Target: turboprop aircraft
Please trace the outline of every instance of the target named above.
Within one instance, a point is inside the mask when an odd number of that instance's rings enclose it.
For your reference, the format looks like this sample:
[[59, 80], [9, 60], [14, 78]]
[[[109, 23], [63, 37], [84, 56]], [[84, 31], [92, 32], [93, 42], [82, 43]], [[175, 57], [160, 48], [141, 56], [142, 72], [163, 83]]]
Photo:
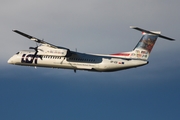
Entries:
[[17, 52], [16, 54], [11, 57], [8, 61], [9, 64], [25, 66], [43, 67], [54, 68], [73, 69], [75, 73], [77, 69], [78, 70], [83, 70], [101, 72], [108, 72], [121, 70], [138, 67], [148, 64], [148, 58], [155, 43], [158, 37], [166, 39], [172, 41], [174, 41], [174, 39], [161, 35], [161, 32], [153, 31], [149, 31], [138, 27], [134, 27], [132, 26], [129, 28], [135, 29], [142, 32], [142, 37], [138, 43], [132, 51], [128, 52], [123, 52], [112, 54], [107, 55], [103, 54], [91, 54], [74, 51], [64, 47], [57, 46], [34, 37], [17, 30], [12, 30], [15, 32], [23, 36], [28, 38], [33, 41], [40, 43], [40, 46], [34, 47], [29, 47], [29, 49], [33, 49], [33, 51], [31, 50], [25, 50]]

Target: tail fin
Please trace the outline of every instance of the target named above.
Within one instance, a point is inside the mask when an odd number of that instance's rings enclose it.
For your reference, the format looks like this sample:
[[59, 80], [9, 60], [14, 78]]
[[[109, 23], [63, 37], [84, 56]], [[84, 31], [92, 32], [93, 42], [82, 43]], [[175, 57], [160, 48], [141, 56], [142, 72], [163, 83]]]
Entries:
[[140, 31], [144, 34], [143, 35], [142, 37], [131, 53], [131, 58], [142, 59], [147, 60], [153, 48], [153, 46], [154, 46], [157, 39], [159, 37], [169, 40], [173, 41], [174, 39], [161, 35], [161, 32], [150, 31], [146, 30], [136, 27], [129, 27]]

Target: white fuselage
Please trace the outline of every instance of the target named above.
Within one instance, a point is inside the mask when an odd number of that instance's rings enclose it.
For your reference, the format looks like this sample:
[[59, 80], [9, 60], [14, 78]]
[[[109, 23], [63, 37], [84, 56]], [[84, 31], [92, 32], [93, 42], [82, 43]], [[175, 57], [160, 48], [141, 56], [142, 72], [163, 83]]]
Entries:
[[101, 72], [105, 72], [116, 71], [131, 68], [140, 66], [148, 64], [148, 61], [144, 60], [132, 59], [117, 57], [110, 55], [102, 55], [90, 54], [75, 52], [70, 56], [68, 57], [64, 57], [56, 55], [43, 54], [43, 52], [39, 52], [33, 59], [34, 51], [20, 51], [9, 59], [8, 62], [8, 63], [16, 65], [29, 66], [41, 67], [58, 68], [70, 69], [77, 70], [84, 70]]

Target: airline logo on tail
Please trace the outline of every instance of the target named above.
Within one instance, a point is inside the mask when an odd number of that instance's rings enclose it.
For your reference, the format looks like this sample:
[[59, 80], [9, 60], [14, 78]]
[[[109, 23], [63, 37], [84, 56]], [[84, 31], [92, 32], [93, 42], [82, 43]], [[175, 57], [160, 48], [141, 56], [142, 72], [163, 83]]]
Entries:
[[147, 51], [149, 53], [150, 53], [156, 41], [158, 36], [145, 34], [141, 39], [137, 45], [136, 45], [135, 49], [143, 49]]
[[148, 33], [143, 33], [143, 36], [142, 37], [134, 49], [131, 54], [131, 58], [144, 59], [148, 59], [149, 55], [151, 52], [153, 48], [153, 45], [154, 47], [156, 41], [158, 37], [157, 35], [147, 34]]

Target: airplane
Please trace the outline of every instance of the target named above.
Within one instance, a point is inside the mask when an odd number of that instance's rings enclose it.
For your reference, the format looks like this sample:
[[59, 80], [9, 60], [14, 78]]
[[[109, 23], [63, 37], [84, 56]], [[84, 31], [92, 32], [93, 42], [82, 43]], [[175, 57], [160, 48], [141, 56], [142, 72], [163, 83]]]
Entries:
[[98, 72], [110, 72], [128, 69], [143, 66], [149, 63], [148, 58], [158, 37], [166, 39], [172, 41], [176, 40], [162, 35], [160, 31], [151, 31], [143, 29], [138, 27], [132, 26], [129, 27], [136, 30], [142, 32], [142, 36], [140, 40], [132, 51], [128, 52], [121, 52], [113, 54], [106, 55], [104, 54], [97, 54], [83, 53], [75, 51], [73, 51], [65, 47], [62, 47], [54, 45], [45, 41], [32, 36], [17, 30], [12, 30], [16, 33], [28, 38], [33, 41], [40, 44], [39, 46], [33, 47], [29, 47], [29, 49], [33, 49], [33, 51], [31, 50], [26, 50], [20, 51], [18, 52], [14, 55], [7, 61], [9, 64], [25, 66], [44, 67], [53, 68], [72, 69], [75, 73], [77, 69], [78, 70], [82, 70]]

